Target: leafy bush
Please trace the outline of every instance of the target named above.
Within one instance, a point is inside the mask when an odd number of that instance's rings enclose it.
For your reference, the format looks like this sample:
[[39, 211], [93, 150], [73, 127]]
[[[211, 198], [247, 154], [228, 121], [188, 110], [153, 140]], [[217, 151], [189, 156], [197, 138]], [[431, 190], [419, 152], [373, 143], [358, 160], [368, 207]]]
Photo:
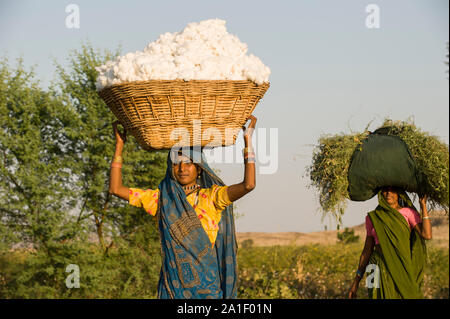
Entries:
[[350, 243], [356, 242], [359, 240], [359, 236], [354, 235], [354, 230], [346, 227], [342, 233], [340, 232], [337, 233], [337, 237], [339, 241], [345, 244]]
[[[52, 253], [50, 259], [48, 254], [41, 251], [26, 251], [4, 252], [0, 253], [0, 298], [154, 298], [156, 294], [160, 267], [160, 253], [158, 245], [150, 244], [145, 247], [135, 246], [122, 242], [116, 247], [110, 249], [107, 255], [97, 245], [77, 243], [69, 245], [59, 245], [51, 248]], [[65, 270], [70, 263], [78, 266], [80, 273], [80, 288], [67, 288], [66, 280], [70, 273]]]
[[254, 243], [252, 239], [248, 239], [244, 240], [241, 244], [242, 249], [249, 249], [254, 246], [253, 245]]
[[[339, 243], [334, 245], [320, 245], [257, 247], [239, 250], [240, 282], [238, 298], [269, 298], [324, 299], [347, 298], [348, 291], [352, 283], [361, 252], [363, 247], [361, 243], [352, 243], [344, 245]], [[429, 259], [425, 272], [424, 291], [425, 298], [449, 298], [449, 281], [449, 254], [448, 249], [432, 247], [428, 249]], [[367, 298], [368, 296], [364, 278], [361, 282], [358, 292], [358, 298]]]

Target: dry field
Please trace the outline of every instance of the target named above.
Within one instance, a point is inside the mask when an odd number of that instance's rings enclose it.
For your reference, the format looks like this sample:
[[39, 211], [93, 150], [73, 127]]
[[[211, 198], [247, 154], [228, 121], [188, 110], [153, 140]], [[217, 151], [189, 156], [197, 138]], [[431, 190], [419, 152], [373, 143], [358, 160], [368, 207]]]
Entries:
[[[324, 231], [307, 233], [293, 232], [266, 233], [262, 232], [245, 232], [237, 234], [237, 240], [239, 244], [246, 240], [251, 239], [254, 246], [272, 246], [281, 245], [279, 246], [292, 245], [323, 244], [334, 244], [338, 242], [336, 229], [333, 231]], [[433, 217], [432, 222], [433, 239], [428, 243], [434, 246], [449, 248], [449, 226], [448, 217], [442, 212], [432, 212], [429, 214]], [[355, 230], [355, 235], [360, 236], [361, 241], [365, 239], [366, 233], [364, 224], [363, 224], [348, 228]]]

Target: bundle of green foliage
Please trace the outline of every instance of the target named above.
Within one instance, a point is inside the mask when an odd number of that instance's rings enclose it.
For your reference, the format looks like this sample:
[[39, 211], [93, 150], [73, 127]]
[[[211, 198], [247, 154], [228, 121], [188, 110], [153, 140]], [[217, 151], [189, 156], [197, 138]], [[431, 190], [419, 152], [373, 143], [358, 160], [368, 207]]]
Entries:
[[[307, 167], [307, 173], [310, 178], [310, 187], [315, 187], [319, 192], [319, 201], [324, 214], [332, 213], [339, 225], [349, 198], [347, 177], [352, 155], [355, 150], [370, 133], [367, 129], [363, 133], [328, 135], [320, 137], [319, 142], [314, 151], [311, 165]], [[441, 141], [438, 137], [422, 131], [411, 121], [394, 121], [390, 119], [386, 119], [380, 128], [386, 128], [387, 134], [398, 136], [406, 143], [413, 156], [418, 168], [424, 179], [424, 191], [428, 196], [429, 202], [432, 209], [444, 209], [448, 215], [449, 205], [449, 150], [448, 145]]]

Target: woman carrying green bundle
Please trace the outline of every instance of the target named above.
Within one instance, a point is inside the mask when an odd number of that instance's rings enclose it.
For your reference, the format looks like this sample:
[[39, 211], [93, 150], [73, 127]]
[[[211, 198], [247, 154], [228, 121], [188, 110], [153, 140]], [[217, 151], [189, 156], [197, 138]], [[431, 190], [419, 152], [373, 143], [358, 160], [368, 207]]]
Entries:
[[432, 231], [426, 204], [427, 199], [426, 195], [420, 197], [421, 218], [404, 190], [393, 187], [384, 187], [379, 191], [378, 196], [379, 203], [376, 209], [368, 214], [366, 218], [366, 226], [367, 234], [356, 275], [349, 293], [349, 298], [356, 298], [360, 281], [369, 264], [372, 278], [368, 282], [369, 297], [375, 299], [415, 299], [424, 298], [421, 289], [423, 278], [423, 272], [426, 260], [425, 239], [430, 240], [432, 236]]
[[149, 189], [128, 188], [122, 185], [121, 166], [121, 155], [127, 132], [122, 134], [118, 131], [116, 121], [113, 126], [116, 138], [116, 152], [111, 168], [110, 193], [128, 201], [130, 205], [144, 208], [147, 213], [157, 218], [161, 242], [162, 264], [158, 288], [158, 298], [167, 299], [194, 298], [198, 299], [209, 298], [237, 298], [237, 265], [236, 260], [237, 250], [232, 203], [255, 188], [255, 156], [251, 143], [251, 138], [257, 119], [250, 115], [251, 122], [244, 132], [244, 157], [245, 169], [243, 182], [237, 184], [226, 186], [208, 165], [201, 150], [192, 148], [168, 152], [166, 176], [155, 190]]

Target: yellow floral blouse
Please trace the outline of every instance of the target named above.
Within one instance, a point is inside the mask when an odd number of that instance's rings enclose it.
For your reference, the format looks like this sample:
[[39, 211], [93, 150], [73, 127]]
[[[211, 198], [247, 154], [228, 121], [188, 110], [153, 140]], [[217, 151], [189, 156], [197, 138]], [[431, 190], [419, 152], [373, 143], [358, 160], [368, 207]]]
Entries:
[[[197, 191], [190, 194], [187, 197], [188, 202], [192, 205], [202, 225], [213, 246], [219, 229], [218, 225], [221, 218], [221, 213], [226, 207], [232, 203], [229, 199], [227, 191], [228, 186], [222, 186], [214, 185], [209, 188], [203, 188], [198, 191], [198, 203], [195, 205]], [[148, 213], [153, 216], [155, 216], [158, 208], [159, 190], [130, 188], [129, 199], [129, 204], [138, 207], [142, 207]]]

